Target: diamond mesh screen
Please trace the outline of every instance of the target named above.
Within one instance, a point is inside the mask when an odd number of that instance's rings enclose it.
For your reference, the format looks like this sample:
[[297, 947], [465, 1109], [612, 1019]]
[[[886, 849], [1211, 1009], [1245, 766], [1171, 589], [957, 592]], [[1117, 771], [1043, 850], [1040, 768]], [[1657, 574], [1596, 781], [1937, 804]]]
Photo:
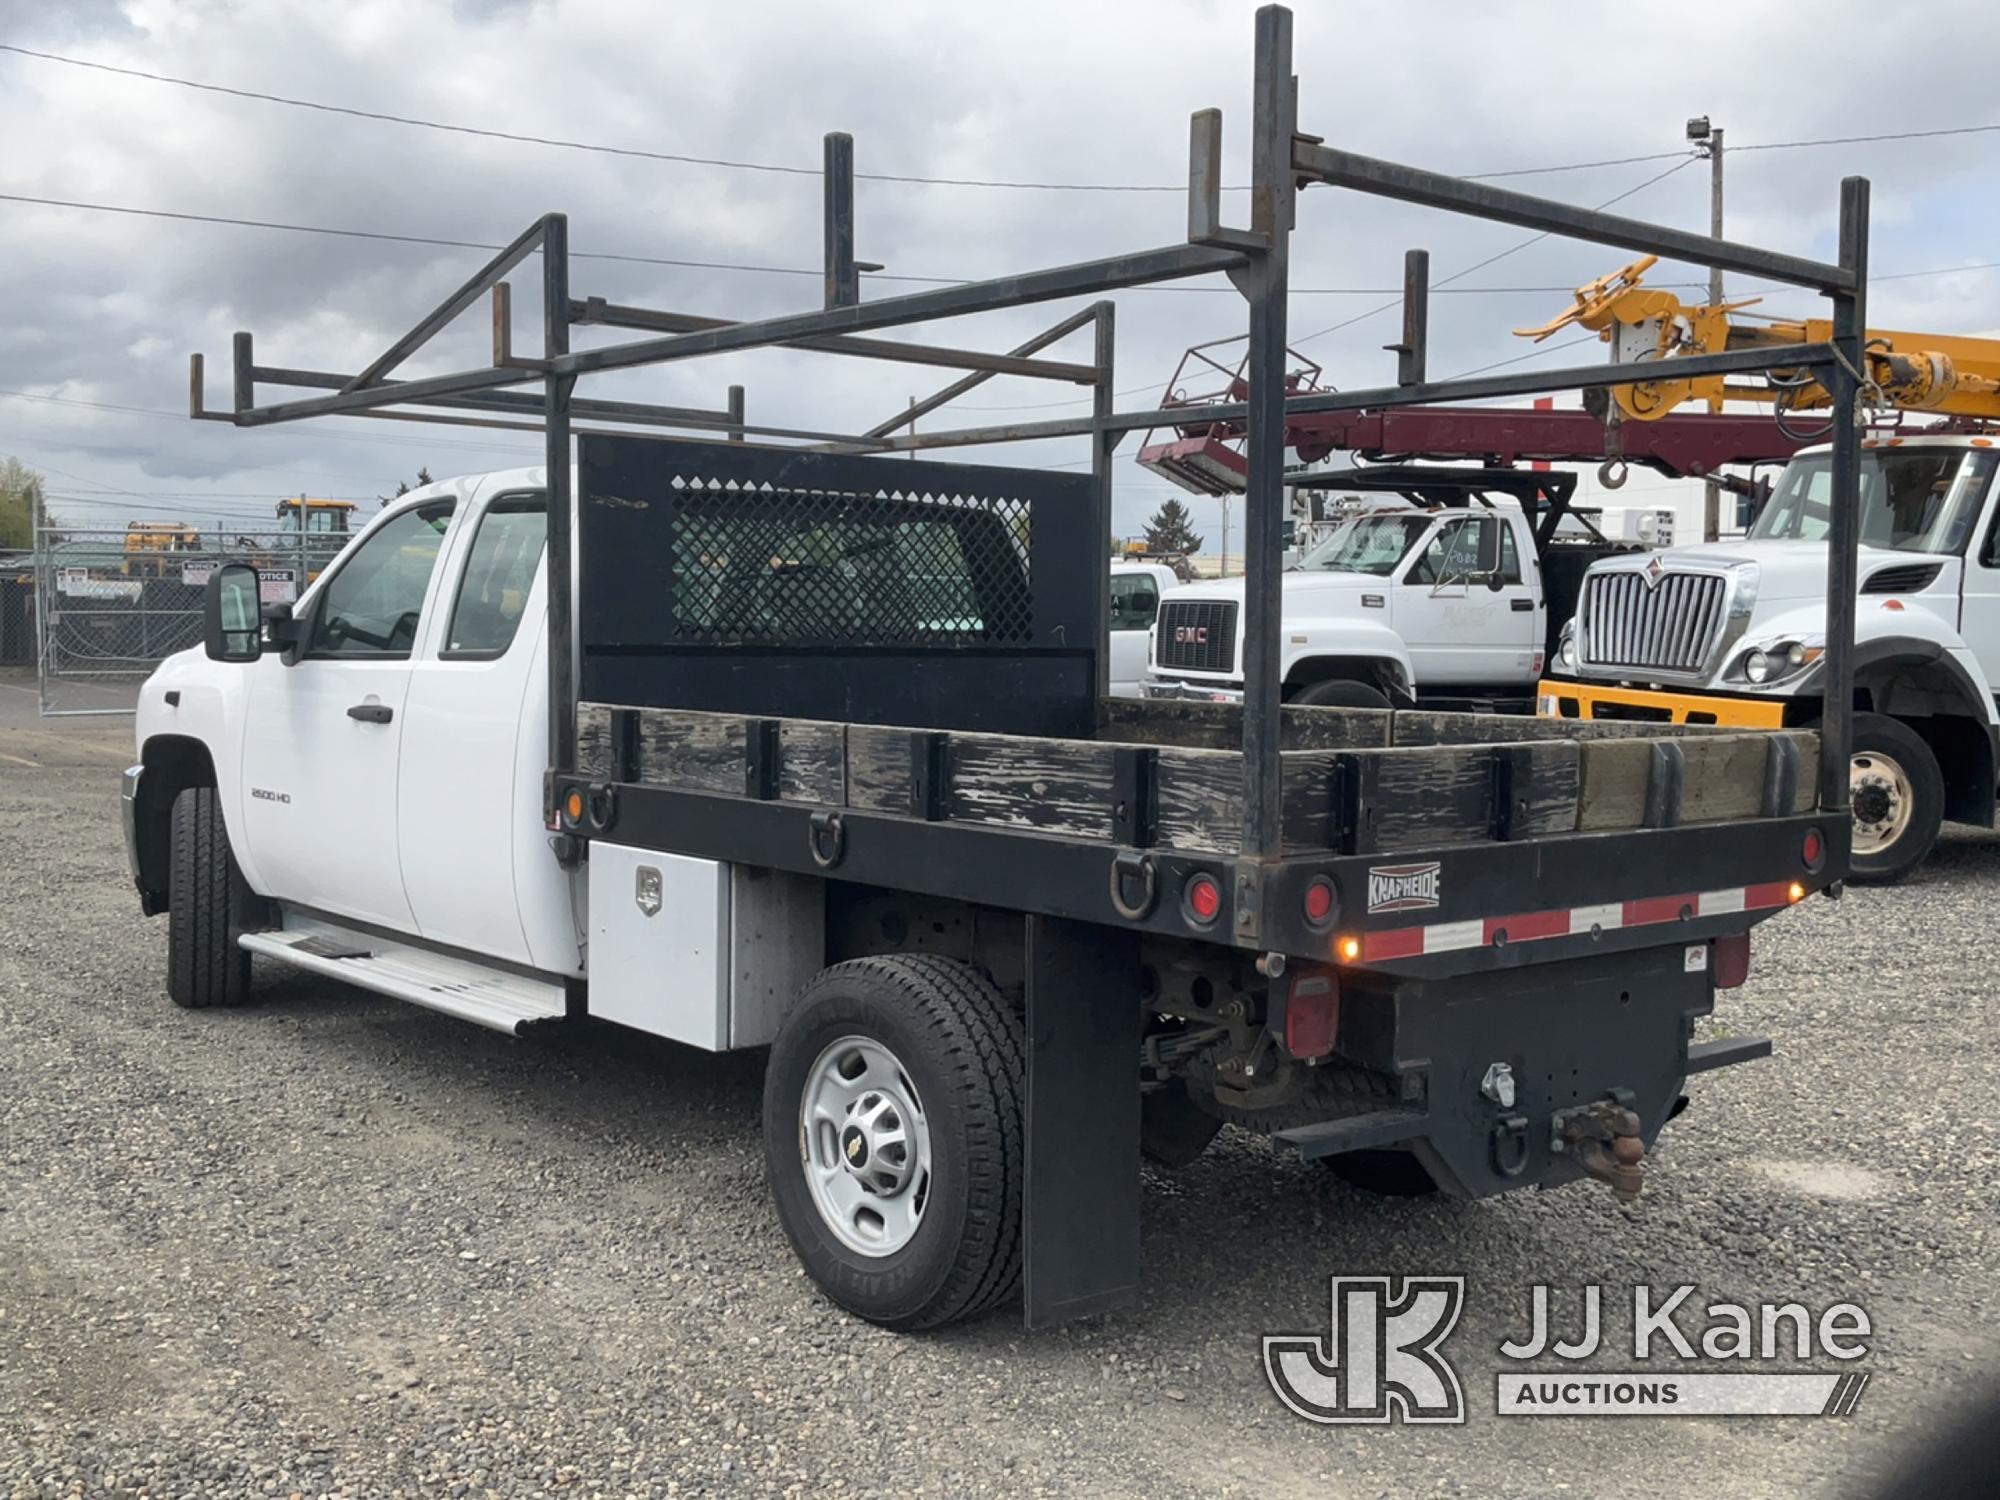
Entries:
[[676, 475], [666, 485], [674, 497], [668, 538], [670, 639], [691, 644], [902, 646], [966, 643], [1025, 644], [1034, 639], [1035, 615], [1029, 558], [1030, 512], [1028, 499], [924, 492], [807, 490]]

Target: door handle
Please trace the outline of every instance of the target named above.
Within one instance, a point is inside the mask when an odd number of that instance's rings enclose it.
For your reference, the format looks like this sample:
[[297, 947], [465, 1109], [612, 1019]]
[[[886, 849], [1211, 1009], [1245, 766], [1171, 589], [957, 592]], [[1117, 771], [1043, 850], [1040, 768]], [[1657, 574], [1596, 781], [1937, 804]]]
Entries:
[[1533, 600], [1524, 598], [1516, 598], [1510, 602], [1510, 609], [1514, 612], [1531, 612], [1534, 607]]
[[391, 722], [393, 718], [393, 710], [388, 706], [375, 703], [363, 703], [349, 707], [346, 712], [350, 718], [369, 723], [384, 724]]

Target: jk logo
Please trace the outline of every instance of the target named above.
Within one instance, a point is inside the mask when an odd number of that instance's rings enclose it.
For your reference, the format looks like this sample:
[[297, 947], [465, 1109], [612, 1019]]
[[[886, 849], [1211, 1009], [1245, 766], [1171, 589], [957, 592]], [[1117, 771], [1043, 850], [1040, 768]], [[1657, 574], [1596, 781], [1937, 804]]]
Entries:
[[1458, 1375], [1438, 1351], [1455, 1326], [1463, 1306], [1464, 1277], [1400, 1277], [1400, 1291], [1390, 1277], [1331, 1278], [1331, 1336], [1267, 1335], [1263, 1341], [1264, 1366], [1272, 1388], [1282, 1402], [1297, 1415], [1322, 1424], [1463, 1423], [1467, 1419]]

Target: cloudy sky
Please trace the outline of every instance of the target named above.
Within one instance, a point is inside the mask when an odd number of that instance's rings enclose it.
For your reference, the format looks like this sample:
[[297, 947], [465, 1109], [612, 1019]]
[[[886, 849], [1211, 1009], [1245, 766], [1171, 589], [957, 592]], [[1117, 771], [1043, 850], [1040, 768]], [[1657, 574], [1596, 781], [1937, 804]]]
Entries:
[[[224, 404], [230, 331], [255, 329], [260, 363], [356, 369], [485, 259], [483, 251], [25, 203], [24, 198], [497, 245], [549, 209], [568, 213], [574, 251], [753, 267], [747, 270], [579, 259], [573, 293], [741, 318], [805, 309], [818, 301], [820, 136], [852, 132], [861, 173], [1089, 184], [1170, 185], [1184, 175], [1188, 113], [1223, 108], [1229, 181], [1244, 181], [1253, 6], [1248, 2], [845, 6], [772, 0], [670, 5], [608, 0], [344, 0], [339, 5], [214, 0], [0, 0], [0, 42], [73, 61], [0, 52], [7, 125], [0, 198], [0, 447], [43, 471], [67, 520], [265, 515], [281, 493], [372, 498], [425, 464], [435, 476], [536, 462], [534, 436], [343, 419], [252, 432], [184, 420], [187, 354], [210, 356], [210, 402]], [[1348, 148], [1445, 170], [1494, 174], [1685, 151], [1685, 119], [1705, 112], [1728, 131], [1731, 236], [1830, 258], [1839, 177], [1874, 179], [1875, 326], [1975, 332], [2000, 326], [1999, 130], [1830, 146], [1783, 143], [2000, 124], [1990, 84], [2000, 16], [1976, 0], [1905, 8], [1892, 24], [1878, 5], [1742, 6], [1694, 25], [1663, 11], [1425, 0], [1296, 6], [1302, 128]], [[875, 295], [912, 287], [890, 277], [986, 277], [1177, 240], [1185, 201], [1176, 191], [1070, 191], [863, 181], [858, 190], [859, 256], [887, 264]], [[1387, 382], [1397, 318], [1381, 308], [1408, 246], [1428, 247], [1436, 279], [1523, 244], [1524, 234], [1316, 189], [1304, 195], [1293, 255], [1292, 337], [1337, 386]], [[863, 429], [950, 377], [934, 370], [771, 351], [599, 378], [584, 393], [714, 406], [732, 381], [747, 385], [752, 419], [820, 429]], [[1433, 302], [1432, 372], [1446, 377], [1526, 353], [1509, 330], [1557, 311], [1564, 287], [1612, 269], [1618, 253], [1543, 240], [1473, 272]], [[1158, 394], [1185, 345], [1242, 331], [1242, 303], [1219, 281], [1120, 294], [1119, 388], [1131, 404]], [[1559, 198], [1693, 228], [1707, 225], [1707, 165], [1666, 156], [1504, 179]], [[651, 160], [374, 121], [76, 66], [77, 61], [480, 129], [807, 171], [774, 171]], [[965, 424], [1082, 410], [1067, 387], [997, 378], [959, 406]], [[920, 336], [1004, 349], [1063, 313], [1056, 304], [926, 329]], [[482, 313], [406, 368], [419, 375], [484, 362]], [[1169, 489], [1128, 460], [1119, 468], [1119, 529], [1132, 532]], [[1081, 439], [1013, 451], [1008, 461], [1081, 466]], [[536, 327], [532, 264], [516, 274], [518, 325]], [[1810, 296], [1779, 290], [1764, 311], [1817, 312]]]

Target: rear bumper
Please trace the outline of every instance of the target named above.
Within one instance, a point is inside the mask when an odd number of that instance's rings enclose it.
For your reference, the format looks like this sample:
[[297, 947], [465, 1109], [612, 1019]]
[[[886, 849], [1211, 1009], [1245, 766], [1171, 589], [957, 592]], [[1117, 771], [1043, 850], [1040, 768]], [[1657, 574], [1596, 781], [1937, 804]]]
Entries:
[[1787, 699], [1706, 693], [1650, 690], [1564, 679], [1543, 679], [1537, 686], [1537, 714], [1542, 717], [1637, 720], [1678, 724], [1708, 724], [1771, 729], [1784, 727]]

